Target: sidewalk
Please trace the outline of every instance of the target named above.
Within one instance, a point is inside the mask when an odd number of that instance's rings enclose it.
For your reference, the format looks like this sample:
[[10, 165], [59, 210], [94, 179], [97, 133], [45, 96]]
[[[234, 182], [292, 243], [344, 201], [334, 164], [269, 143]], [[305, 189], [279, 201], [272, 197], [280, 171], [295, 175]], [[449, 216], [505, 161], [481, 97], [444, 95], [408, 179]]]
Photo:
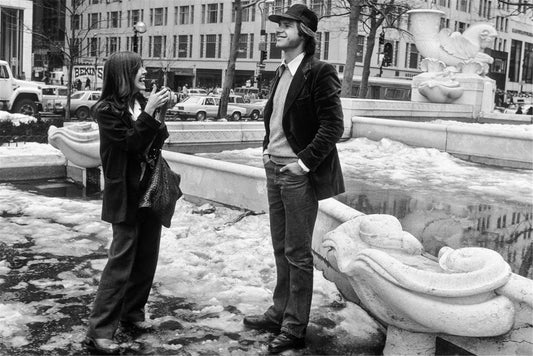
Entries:
[[[159, 264], [146, 313], [155, 330], [146, 334], [118, 332], [117, 338], [122, 344], [124, 354], [189, 355], [252, 355], [263, 354], [272, 335], [245, 329], [242, 324], [243, 315], [263, 312], [270, 304], [275, 272], [269, 237], [267, 215], [249, 215], [229, 208], [205, 206], [201, 208], [184, 200], [179, 200], [171, 227], [163, 231]], [[101, 272], [104, 266], [111, 235], [110, 226], [100, 220], [100, 200], [53, 198], [18, 190], [7, 184], [0, 184], [0, 234], [3, 238], [0, 247], [0, 355], [87, 355], [81, 344], [86, 330], [87, 318]], [[384, 342], [384, 336], [379, 326], [357, 306], [343, 302], [333, 284], [326, 281], [318, 271], [315, 275], [314, 297], [307, 339], [309, 346], [293, 355], [340, 355], [379, 354]]]

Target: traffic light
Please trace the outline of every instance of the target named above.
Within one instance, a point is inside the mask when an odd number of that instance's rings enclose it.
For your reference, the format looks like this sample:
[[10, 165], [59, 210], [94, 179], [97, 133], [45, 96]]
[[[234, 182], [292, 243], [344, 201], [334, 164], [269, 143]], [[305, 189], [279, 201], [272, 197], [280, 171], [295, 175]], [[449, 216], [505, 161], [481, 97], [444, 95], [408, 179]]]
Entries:
[[384, 43], [384, 39], [385, 35], [384, 32], [381, 32], [380, 36], [379, 34], [379, 45], [383, 45]]
[[267, 58], [267, 52], [265, 51], [261, 51], [260, 54], [260, 62], [262, 65]]
[[392, 65], [393, 51], [393, 45], [390, 43], [386, 43], [384, 46], [383, 55], [384, 53], [383, 60], [383, 66], [387, 66], [387, 67]]

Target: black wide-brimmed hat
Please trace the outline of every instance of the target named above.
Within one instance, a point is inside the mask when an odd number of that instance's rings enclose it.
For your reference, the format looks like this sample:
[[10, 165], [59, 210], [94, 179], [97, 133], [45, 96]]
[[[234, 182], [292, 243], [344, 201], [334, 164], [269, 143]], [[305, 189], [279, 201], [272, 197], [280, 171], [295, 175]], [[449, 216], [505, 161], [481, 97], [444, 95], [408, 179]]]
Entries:
[[306, 6], [302, 4], [295, 4], [288, 9], [284, 14], [273, 14], [268, 17], [270, 21], [278, 23], [283, 19], [287, 19], [301, 22], [311, 29], [315, 33], [317, 29], [318, 19], [316, 14]]

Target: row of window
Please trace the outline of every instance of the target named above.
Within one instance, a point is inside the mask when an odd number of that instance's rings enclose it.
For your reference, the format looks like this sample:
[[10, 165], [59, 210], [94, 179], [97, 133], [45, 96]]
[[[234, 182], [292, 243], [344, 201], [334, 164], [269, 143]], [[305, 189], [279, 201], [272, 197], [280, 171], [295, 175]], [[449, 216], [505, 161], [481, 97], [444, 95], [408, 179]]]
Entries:
[[[209, 4], [202, 4], [200, 22], [208, 24], [213, 23], [222, 23], [224, 15], [224, 3], [213, 3]], [[186, 25], [194, 23], [195, 5], [174, 6], [174, 25]], [[149, 26], [164, 26], [168, 25], [169, 7], [150, 8]], [[329, 15], [331, 12], [331, 0], [311, 0], [309, 6], [320, 16]], [[242, 1], [242, 22], [255, 22], [256, 18], [256, 6], [260, 6], [247, 1]], [[105, 23], [106, 28], [118, 28], [122, 27], [122, 11], [111, 11], [106, 13]], [[132, 27], [137, 21], [144, 21], [144, 10], [127, 10], [127, 26]], [[97, 29], [102, 28], [102, 13], [88, 13], [87, 18], [88, 29]], [[291, 1], [281, 0], [276, 0], [273, 5], [272, 13], [283, 12], [291, 3]], [[82, 14], [74, 15], [73, 26], [76, 29], [84, 28], [83, 18]], [[232, 6], [232, 22], [235, 22], [235, 11]], [[92, 4], [98, 4], [98, 0], [93, 0]], [[261, 6], [259, 11], [265, 11]]]
[[[533, 217], [532, 213], [525, 214], [518, 212], [512, 212], [511, 225], [519, 224], [521, 221], [521, 217], [523, 216], [525, 221], [530, 221]], [[490, 215], [485, 217], [479, 218], [477, 220], [477, 231], [484, 231], [490, 228]], [[497, 218], [497, 224], [496, 228], [505, 228], [506, 226], [507, 214]]]
[[[167, 46], [167, 35], [161, 36], [149, 36], [137, 38], [140, 53], [143, 53], [143, 40], [148, 41], [148, 50], [147, 57], [152, 58], [172, 57], [175, 58], [193, 58], [193, 35], [176, 35], [172, 36], [173, 40], [170, 46]], [[118, 36], [110, 36], [112, 37], [99, 38], [95, 37], [87, 39], [86, 52], [87, 56], [96, 57], [104, 57], [122, 49], [122, 39]], [[222, 34], [200, 34], [200, 58], [221, 58], [222, 40]], [[254, 59], [254, 51], [255, 37], [253, 33], [251, 34], [241, 34], [238, 47], [238, 57]], [[317, 41], [317, 46], [315, 55], [319, 58], [327, 60], [329, 55], [329, 32], [318, 32], [316, 37]], [[281, 50], [276, 47], [276, 34], [270, 34], [269, 49], [269, 59], [281, 59]], [[133, 44], [134, 36], [126, 37], [126, 50], [133, 50]], [[79, 54], [84, 52], [81, 47], [81, 43], [78, 43]], [[233, 40], [233, 34], [230, 39]]]

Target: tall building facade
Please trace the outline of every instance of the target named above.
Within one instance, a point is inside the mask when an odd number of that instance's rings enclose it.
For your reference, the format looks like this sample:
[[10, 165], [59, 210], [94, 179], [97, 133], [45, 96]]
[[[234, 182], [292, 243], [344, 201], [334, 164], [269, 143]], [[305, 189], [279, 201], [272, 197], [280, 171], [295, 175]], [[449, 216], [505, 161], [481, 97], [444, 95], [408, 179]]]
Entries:
[[23, 77], [31, 73], [32, 59], [32, 38], [31, 31], [32, 27], [33, 5], [31, 0], [0, 0], [0, 59], [8, 62], [15, 76], [19, 77]]
[[[95, 73], [88, 68], [99, 68], [111, 53], [121, 50], [133, 50], [135, 41], [151, 76], [165, 75], [169, 80], [168, 85], [176, 89], [184, 85], [203, 87], [220, 86], [224, 78], [235, 24], [235, 15], [232, 0], [84, 0], [80, 1], [72, 21], [67, 20], [67, 33], [71, 32], [70, 24], [78, 35], [77, 44], [80, 56], [77, 64], [88, 67], [78, 73]], [[275, 24], [265, 19], [272, 13], [285, 11], [288, 6], [298, 2], [304, 2], [321, 16], [317, 33], [317, 57], [336, 65], [339, 73], [343, 73], [347, 50], [348, 16], [327, 17], [343, 10], [336, 7], [337, 2], [332, 0], [266, 0], [261, 1], [243, 1], [243, 19], [236, 70], [235, 87], [255, 82], [260, 72], [264, 81], [268, 81], [273, 75], [281, 59], [281, 51], [275, 47]], [[493, 23], [501, 35], [495, 42], [493, 51], [501, 52], [491, 71], [494, 77], [503, 76], [505, 89], [517, 92], [533, 93], [532, 77], [533, 65], [531, 57], [533, 42], [531, 14], [522, 13], [511, 6], [499, 6], [498, 0], [423, 0], [417, 2], [418, 6], [438, 8], [445, 13], [440, 26], [463, 32], [470, 24], [482, 21]], [[409, 78], [419, 73], [420, 56], [411, 37], [395, 29], [383, 29], [383, 46], [376, 45], [373, 51], [370, 76]], [[361, 75], [368, 36], [361, 22], [358, 35], [355, 75]], [[266, 59], [262, 68], [260, 45], [262, 28], [266, 33]], [[134, 25], [141, 20], [146, 26], [146, 33], [134, 32]], [[406, 14], [400, 22], [400, 28], [408, 30], [408, 18]], [[384, 66], [380, 55], [379, 50], [387, 52], [387, 60]]]
[[33, 58], [32, 79], [39, 81], [42, 80], [45, 74], [49, 75], [55, 68], [62, 68], [64, 65], [64, 55], [63, 50], [66, 38], [65, 34], [66, 16], [68, 12], [67, 7], [67, 0], [33, 0], [33, 44], [32, 48]]

